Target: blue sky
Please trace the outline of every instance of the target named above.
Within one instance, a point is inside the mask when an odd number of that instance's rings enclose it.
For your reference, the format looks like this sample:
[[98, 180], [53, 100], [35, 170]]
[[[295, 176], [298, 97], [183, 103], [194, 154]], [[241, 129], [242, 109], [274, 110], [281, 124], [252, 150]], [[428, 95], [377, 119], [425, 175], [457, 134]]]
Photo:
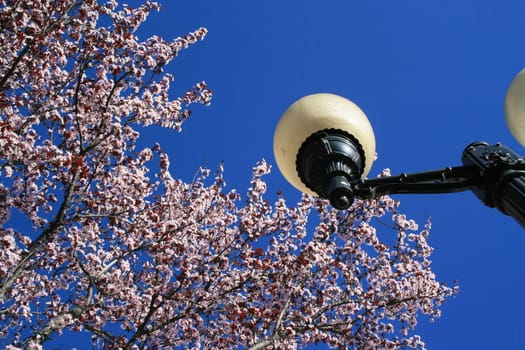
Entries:
[[[359, 105], [369, 117], [375, 132], [379, 158], [372, 168], [371, 177], [388, 167], [393, 174], [430, 170], [459, 165], [462, 149], [473, 141], [502, 142], [521, 154], [525, 152], [507, 130], [503, 114], [503, 98], [511, 80], [525, 65], [525, 2], [518, 0], [389, 0], [215, 1], [165, 0], [163, 11], [150, 17], [140, 35], [159, 34], [169, 39], [203, 26], [210, 30], [206, 40], [183, 52], [170, 66], [177, 83], [173, 91], [174, 97], [200, 80], [205, 80], [215, 93], [211, 107], [196, 108], [190, 120], [185, 123], [181, 134], [156, 129], [146, 132], [147, 137], [155, 137], [170, 155], [173, 175], [189, 181], [197, 168], [204, 163], [212, 169], [224, 159], [227, 184], [242, 192], [248, 187], [251, 168], [262, 157], [273, 164], [272, 141], [274, 128], [285, 109], [299, 97], [316, 92], [331, 92], [347, 97]], [[525, 230], [510, 218], [484, 206], [471, 192], [457, 194], [395, 196], [402, 201], [401, 210], [421, 224], [431, 216], [433, 228], [430, 241], [434, 248], [433, 267], [440, 280], [450, 283], [459, 282], [461, 293], [443, 306], [443, 316], [432, 324], [425, 318], [420, 319], [418, 330], [430, 349], [525, 349], [525, 335], [522, 324], [525, 307]], [[291, 202], [299, 198], [297, 191], [286, 183], [275, 167], [268, 179], [271, 193], [280, 189]], [[392, 231], [386, 230], [379, 234], [392, 235]]]

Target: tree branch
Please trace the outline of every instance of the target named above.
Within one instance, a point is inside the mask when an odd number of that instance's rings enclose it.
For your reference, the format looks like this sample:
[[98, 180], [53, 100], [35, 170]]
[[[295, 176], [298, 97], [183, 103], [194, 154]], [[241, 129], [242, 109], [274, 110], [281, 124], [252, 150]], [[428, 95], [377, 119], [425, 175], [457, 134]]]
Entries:
[[249, 348], [249, 350], [257, 350], [262, 349], [271, 344], [279, 338], [279, 331], [282, 326], [285, 316], [291, 304], [291, 301], [294, 294], [290, 294], [287, 299], [283, 307], [280, 312], [278, 317], [273, 331], [271, 335], [265, 339]]
[[126, 344], [125, 349], [132, 349], [132, 347], [136, 340], [140, 337], [145, 334], [145, 329], [148, 323], [155, 312], [158, 308], [159, 307], [155, 307], [155, 301], [157, 297], [157, 294], [153, 294], [151, 298], [151, 299], [148, 312], [144, 319], [139, 326], [136, 331]]
[[4, 303], [4, 296], [7, 291], [14, 283], [26, 268], [29, 261], [49, 239], [52, 234], [63, 224], [63, 218], [64, 218], [66, 209], [70, 202], [73, 193], [73, 189], [77, 182], [80, 171], [78, 168], [74, 174], [72, 179], [66, 191], [66, 195], [55, 218], [36, 240], [31, 243], [26, 254], [21, 259], [16, 266], [12, 274], [6, 278], [6, 279], [0, 286], [0, 303]]

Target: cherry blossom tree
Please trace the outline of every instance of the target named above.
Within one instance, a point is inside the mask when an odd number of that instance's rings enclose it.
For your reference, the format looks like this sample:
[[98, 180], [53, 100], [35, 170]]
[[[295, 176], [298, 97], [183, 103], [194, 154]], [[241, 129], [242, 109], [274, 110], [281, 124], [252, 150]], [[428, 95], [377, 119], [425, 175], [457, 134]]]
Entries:
[[[421, 229], [397, 210], [398, 203], [386, 195], [376, 200], [356, 201], [348, 211], [335, 211], [325, 201], [305, 196], [296, 205], [290, 205], [278, 194], [270, 204], [264, 179], [271, 166], [263, 161], [256, 164], [246, 196], [225, 187], [221, 164], [215, 173], [203, 168], [190, 184], [171, 176], [168, 156], [158, 144], [146, 149], [136, 146], [142, 128], [155, 125], [179, 131], [192, 103], [210, 104], [211, 92], [203, 81], [178, 98], [170, 97], [172, 78], [163, 68], [184, 49], [206, 37], [205, 27], [170, 41], [154, 36], [141, 42], [136, 31], [151, 12], [161, 8], [150, 0], [133, 9], [114, 0], [0, 0], [0, 263], [0, 344], [9, 349], [37, 349], [66, 333], [77, 332], [90, 335], [94, 348], [202, 348], [291, 349], [324, 342], [333, 348], [424, 348], [424, 342], [414, 332], [418, 315], [439, 318], [441, 302], [457, 291], [437, 281], [430, 264], [431, 247], [427, 244], [430, 222]], [[385, 232], [380, 237], [371, 223], [377, 223]]]

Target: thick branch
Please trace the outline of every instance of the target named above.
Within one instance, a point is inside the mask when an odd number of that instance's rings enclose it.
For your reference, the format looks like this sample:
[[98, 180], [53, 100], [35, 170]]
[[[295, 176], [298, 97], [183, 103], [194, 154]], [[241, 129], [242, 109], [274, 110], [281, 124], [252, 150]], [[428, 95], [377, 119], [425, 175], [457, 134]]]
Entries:
[[64, 325], [68, 323], [71, 320], [79, 317], [83, 309], [78, 306], [70, 311], [56, 316], [50, 319], [46, 326], [39, 331], [36, 332], [26, 341], [29, 342], [32, 340], [36, 341], [40, 344], [42, 344], [49, 339], [50, 336], [57, 331], [64, 328]]
[[145, 334], [145, 329], [151, 318], [157, 309], [158, 308], [154, 306], [157, 296], [158, 295], [154, 294], [151, 299], [148, 312], [144, 319], [133, 335], [129, 340], [125, 347], [125, 349], [132, 349], [132, 347], [136, 340], [140, 337]]
[[290, 295], [287, 299], [284, 306], [281, 310], [277, 320], [273, 331], [271, 335], [265, 339], [249, 348], [249, 350], [256, 350], [263, 349], [267, 346], [272, 344], [272, 343], [279, 338], [279, 332], [281, 328], [286, 314], [290, 306], [293, 295]]
[[0, 286], [0, 302], [3, 303], [5, 294], [27, 267], [29, 261], [49, 239], [63, 223], [63, 219], [67, 208], [70, 202], [73, 193], [73, 189], [76, 185], [80, 171], [77, 168], [67, 189], [65, 197], [54, 220], [49, 225], [41, 234], [29, 247], [27, 252], [21, 259], [14, 270]]

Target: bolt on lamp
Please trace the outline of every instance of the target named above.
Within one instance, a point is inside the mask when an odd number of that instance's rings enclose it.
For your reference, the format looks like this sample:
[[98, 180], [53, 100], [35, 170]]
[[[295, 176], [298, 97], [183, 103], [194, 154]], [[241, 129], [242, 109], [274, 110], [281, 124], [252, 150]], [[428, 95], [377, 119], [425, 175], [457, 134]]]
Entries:
[[[333, 94], [314, 94], [303, 97], [291, 105], [282, 116], [275, 131], [273, 145], [276, 162], [283, 176], [295, 187], [302, 192], [328, 199], [333, 207], [340, 210], [348, 209], [356, 198], [375, 198], [387, 194], [416, 193], [446, 193], [470, 190], [487, 206], [498, 208], [502, 213], [512, 216], [525, 228], [525, 160], [507, 147], [499, 143], [492, 145], [482, 142], [474, 142], [467, 146], [462, 153], [462, 165], [439, 170], [370, 179], [365, 178], [371, 167], [375, 152], [375, 139], [371, 124], [362, 110], [351, 101]], [[514, 78], [505, 97], [505, 115], [508, 127], [513, 135], [521, 144], [525, 146], [525, 69]]]

